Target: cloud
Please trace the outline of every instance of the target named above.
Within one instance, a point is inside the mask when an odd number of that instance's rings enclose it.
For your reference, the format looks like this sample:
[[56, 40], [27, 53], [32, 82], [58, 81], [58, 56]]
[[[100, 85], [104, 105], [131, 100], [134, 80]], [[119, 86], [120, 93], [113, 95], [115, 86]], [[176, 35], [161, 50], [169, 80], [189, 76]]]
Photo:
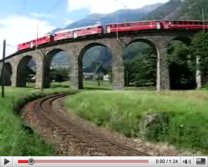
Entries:
[[68, 0], [68, 10], [71, 11], [82, 9], [89, 9], [91, 13], [110, 13], [115, 11], [119, 9], [125, 8], [136, 9], [142, 7], [146, 5], [152, 4], [160, 2], [163, 3], [169, 1], [167, 0], [127, 0], [103, 0], [105, 1], [97, 0]]
[[64, 25], [68, 25], [74, 22], [74, 21], [70, 19], [65, 18], [63, 19]]
[[45, 18], [43, 19], [48, 18], [54, 18], [54, 16], [50, 14], [40, 13], [31, 13], [30, 16], [36, 18], [42, 19]]
[[48, 32], [55, 28], [54, 26], [45, 21], [42, 21], [37, 19], [24, 16], [9, 16], [5, 18], [0, 18], [0, 58], [2, 58], [2, 43], [3, 39], [6, 39], [8, 45], [6, 49], [7, 51], [6, 50], [7, 55], [11, 55], [10, 54], [15, 52], [17, 44], [20, 43], [28, 41], [34, 39], [36, 39], [37, 35], [37, 28], [38, 30], [38, 36], [42, 36]]

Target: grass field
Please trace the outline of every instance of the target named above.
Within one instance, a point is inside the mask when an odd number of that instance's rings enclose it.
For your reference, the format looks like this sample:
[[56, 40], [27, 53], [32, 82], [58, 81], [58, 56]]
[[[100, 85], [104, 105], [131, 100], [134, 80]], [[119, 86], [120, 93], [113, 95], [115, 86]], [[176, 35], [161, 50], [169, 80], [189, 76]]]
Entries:
[[[97, 124], [124, 134], [129, 137], [141, 137], [153, 141], [161, 141], [168, 142], [182, 148], [189, 148], [192, 150], [199, 150], [207, 154], [208, 154], [208, 99], [208, 92], [206, 88], [201, 91], [161, 92], [151, 91], [152, 87], [147, 91], [143, 91], [139, 88], [140, 91], [135, 91], [135, 88], [127, 88], [128, 91], [110, 91], [111, 87], [109, 83], [101, 83], [101, 90], [89, 91], [98, 88], [96, 82], [87, 81], [84, 86], [87, 89], [76, 95], [70, 96], [70, 98], [65, 101], [65, 105], [80, 116]], [[20, 119], [18, 115], [14, 113], [13, 109], [16, 104], [20, 102], [25, 102], [24, 98], [34, 93], [39, 95], [40, 91], [38, 89], [28, 88], [8, 88], [7, 86], [5, 99], [0, 98], [0, 114], [1, 118], [0, 125], [0, 154], [5, 156], [10, 155], [56, 155], [55, 149], [43, 142], [40, 137], [35, 134], [30, 134], [25, 131], [22, 126], [23, 123]], [[158, 122], [148, 128], [146, 133], [141, 133], [141, 121], [145, 115], [155, 113], [159, 115]], [[69, 90], [67, 81], [62, 83], [52, 83], [52, 89], [44, 89], [44, 93], [49, 93]], [[128, 89], [133, 89], [133, 91]]]
[[[108, 81], [102, 81], [100, 82], [100, 86], [97, 85], [99, 84], [95, 81], [84, 81], [86, 80], [83, 81], [84, 89], [91, 90], [108, 90], [112, 89], [112, 84]], [[70, 86], [70, 81], [65, 81], [63, 82], [52, 82], [51, 84], [51, 88], [69, 88]], [[32, 88], [36, 87], [35, 86], [35, 83], [27, 83], [27, 87]]]
[[[0, 155], [5, 156], [13, 156], [17, 155], [19, 156], [40, 155], [56, 155], [56, 153], [54, 149], [50, 146], [45, 143], [38, 135], [34, 134], [27, 133], [23, 128], [23, 123], [18, 115], [14, 113], [13, 109], [14, 107], [18, 102], [19, 101], [23, 101], [23, 99], [29, 95], [31, 96], [31, 94], [36, 93], [36, 96], [39, 92], [40, 93], [38, 89], [24, 88], [6, 88], [6, 96], [3, 100], [0, 96], [0, 119], [1, 117], [0, 126]], [[46, 93], [51, 93], [55, 91], [63, 91], [66, 89], [62, 88], [58, 88], [60, 89], [48, 89], [43, 91]]]
[[[200, 150], [208, 155], [208, 91], [184, 91], [179, 92], [175, 91], [171, 92], [138, 91], [125, 91], [121, 92], [115, 91], [84, 91], [69, 98], [65, 102], [65, 106], [69, 108], [80, 116], [97, 124], [97, 125], [106, 127], [122, 133], [129, 137], [144, 137], [149, 140], [154, 141], [162, 141], [167, 142], [181, 148], [185, 148], [193, 150]], [[157, 113], [159, 121], [152, 126], [148, 127], [146, 134], [141, 134], [141, 129], [140, 122], [145, 115]]]

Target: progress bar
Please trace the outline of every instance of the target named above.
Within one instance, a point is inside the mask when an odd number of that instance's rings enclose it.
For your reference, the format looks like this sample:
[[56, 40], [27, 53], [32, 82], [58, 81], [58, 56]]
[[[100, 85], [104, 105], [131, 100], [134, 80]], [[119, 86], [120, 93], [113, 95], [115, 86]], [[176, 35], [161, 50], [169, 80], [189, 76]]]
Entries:
[[148, 156], [144, 157], [138, 156], [132, 157], [101, 157], [103, 156], [97, 157], [52, 157], [48, 156], [50, 157], [1, 157], [1, 166], [14, 167], [167, 167], [203, 167], [208, 167], [208, 157], [206, 156], [197, 157], [193, 156], [184, 156], [156, 157]]
[[[34, 164], [52, 164], [56, 163], [61, 164], [63, 163], [68, 164], [148, 164], [149, 162], [149, 160], [33, 160]], [[29, 160], [18, 160], [18, 163], [21, 164], [29, 164]]]

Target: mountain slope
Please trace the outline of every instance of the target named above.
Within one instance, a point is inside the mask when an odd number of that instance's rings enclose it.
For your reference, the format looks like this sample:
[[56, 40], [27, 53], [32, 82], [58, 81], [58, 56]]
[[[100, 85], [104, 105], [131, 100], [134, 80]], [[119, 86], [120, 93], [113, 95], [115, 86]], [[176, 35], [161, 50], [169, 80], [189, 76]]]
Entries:
[[151, 12], [146, 18], [148, 20], [154, 19], [159, 20], [173, 18], [177, 17], [178, 13], [175, 11], [178, 11], [182, 3], [180, 0], [172, 0], [168, 2]]
[[[204, 19], [208, 21], [208, 0], [170, 0], [170, 1], [164, 4], [159, 3], [143, 7], [143, 8], [133, 10], [129, 9], [122, 9], [112, 13], [108, 14], [92, 14], [83, 19], [77, 21], [69, 25], [62, 29], [68, 29], [87, 26], [97, 24], [97, 23], [106, 24], [118, 22], [140, 21], [141, 20], [201, 20], [202, 18], [202, 9], [204, 13]], [[52, 32], [54, 32], [61, 29], [57, 29]]]
[[133, 9], [122, 9], [112, 13], [108, 14], [94, 14], [90, 15], [83, 19], [75, 22], [65, 27], [64, 29], [68, 29], [73, 28], [86, 26], [91, 25], [93, 25], [97, 23], [106, 24], [118, 22], [137, 21], [144, 19], [149, 13], [157, 8], [163, 4], [160, 3], [156, 3], [158, 4], [149, 5], [142, 8], [131, 10]]
[[208, 1], [206, 0], [170, 0], [170, 1], [158, 8], [151, 12], [145, 19], [149, 19], [168, 20], [202, 20], [202, 9], [204, 12], [204, 19], [207, 20], [208, 20]]

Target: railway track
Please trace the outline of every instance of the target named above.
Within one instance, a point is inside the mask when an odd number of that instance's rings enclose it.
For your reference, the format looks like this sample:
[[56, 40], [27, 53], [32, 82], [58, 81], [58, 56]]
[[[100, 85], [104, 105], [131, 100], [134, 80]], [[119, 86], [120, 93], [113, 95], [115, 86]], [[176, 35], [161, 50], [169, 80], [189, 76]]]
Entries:
[[86, 126], [77, 122], [73, 120], [65, 109], [60, 105], [60, 101], [66, 96], [63, 94], [59, 94], [55, 95], [51, 95], [44, 98], [39, 99], [30, 103], [24, 110], [29, 110], [23, 113], [23, 118], [33, 124], [38, 124], [38, 132], [48, 141], [56, 144], [59, 151], [59, 154], [64, 155], [87, 155], [110, 156], [147, 156], [147, 154], [137, 150], [134, 148], [127, 145], [126, 143], [111, 137], [102, 132], [102, 130], [96, 130], [92, 127]]

